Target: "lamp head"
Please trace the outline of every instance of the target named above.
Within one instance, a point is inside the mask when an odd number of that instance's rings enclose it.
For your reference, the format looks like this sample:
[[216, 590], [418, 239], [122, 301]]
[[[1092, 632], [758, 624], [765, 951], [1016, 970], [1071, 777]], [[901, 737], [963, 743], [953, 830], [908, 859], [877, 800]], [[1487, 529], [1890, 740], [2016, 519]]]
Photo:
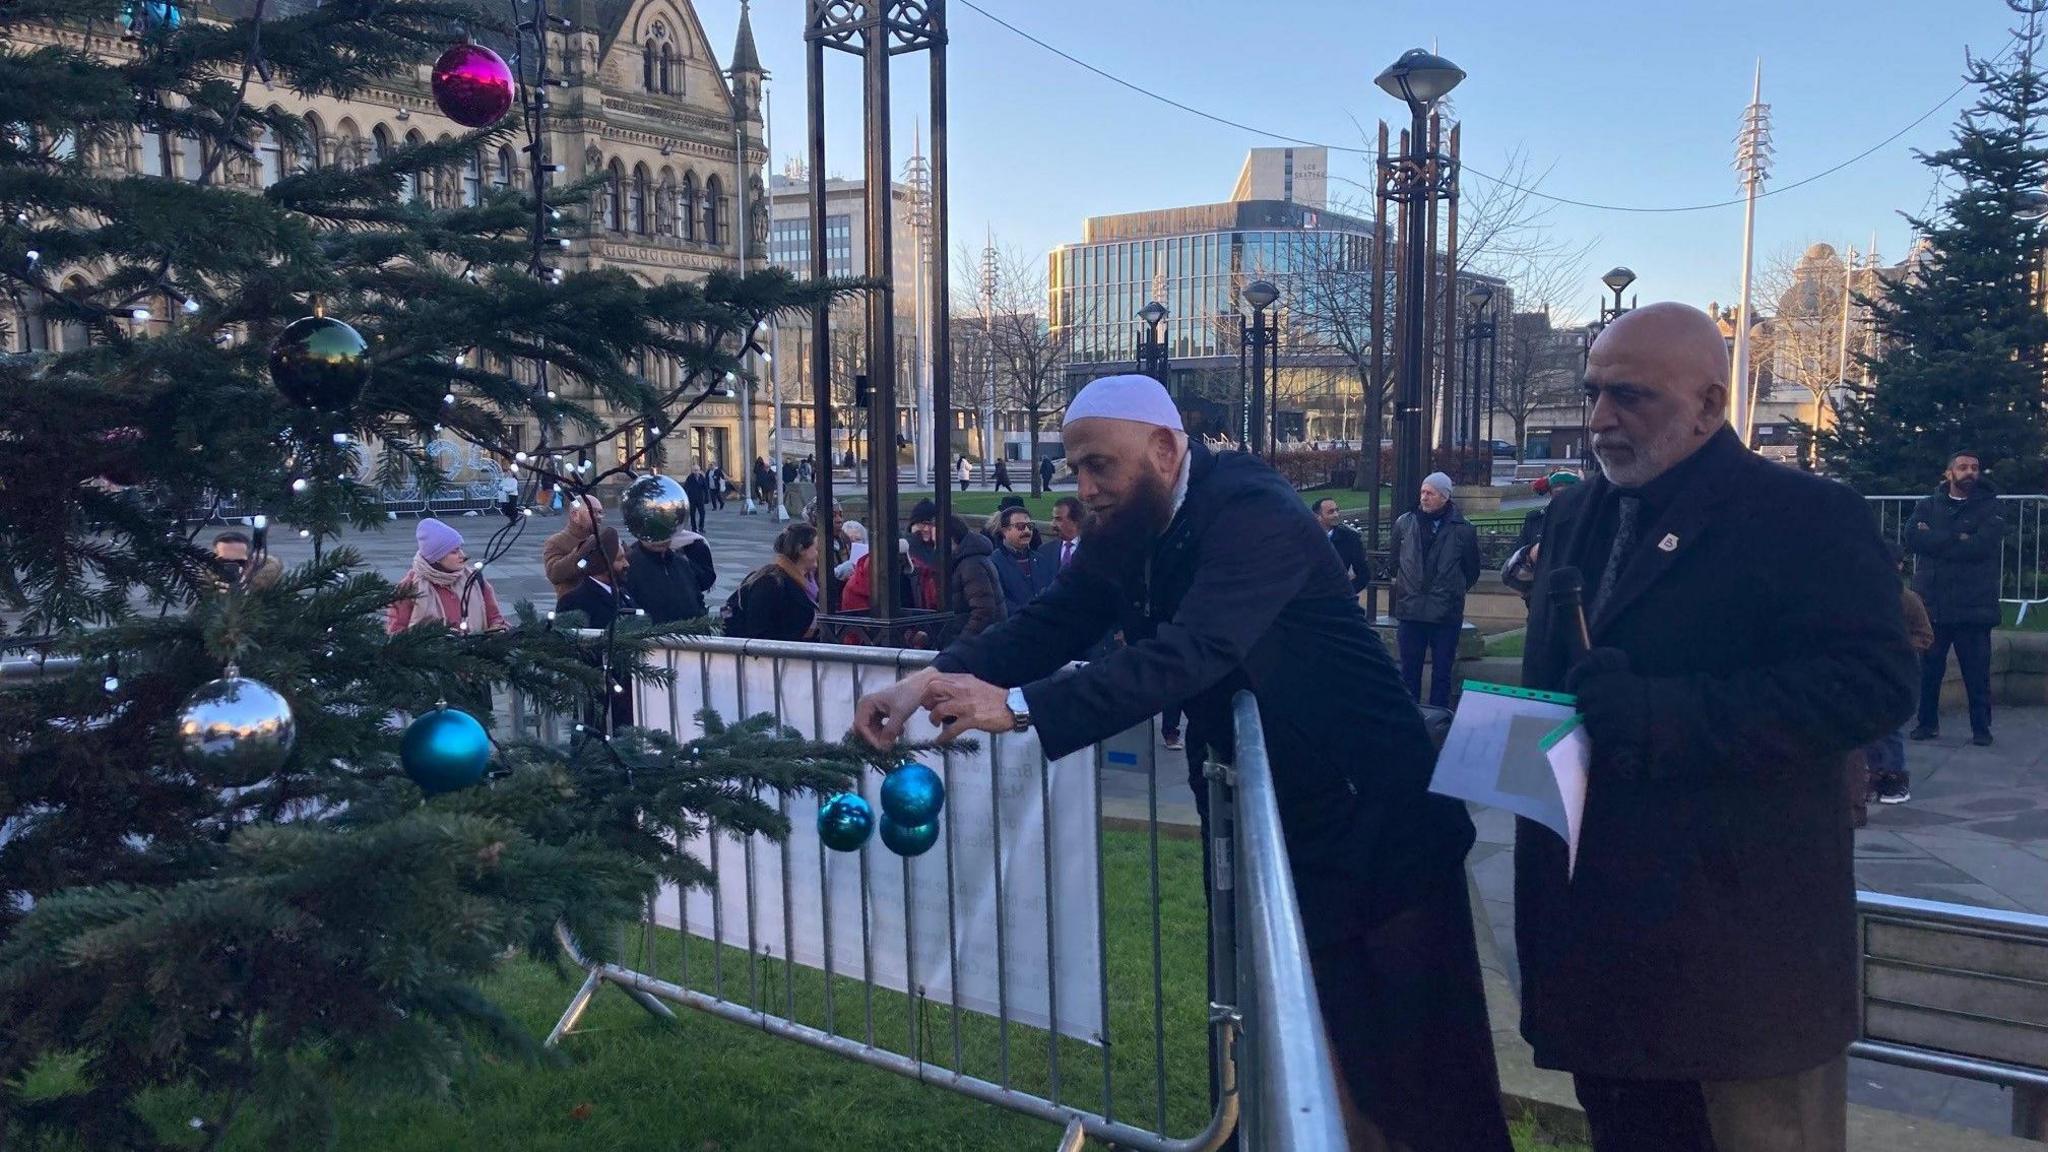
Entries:
[[1166, 319], [1169, 311], [1157, 301], [1153, 301], [1146, 304], [1139, 312], [1139, 316], [1147, 325], [1156, 327]]
[[1254, 280], [1243, 289], [1243, 298], [1255, 310], [1263, 310], [1272, 306], [1278, 300], [1280, 293], [1276, 286], [1267, 280]]
[[1484, 311], [1490, 303], [1494, 293], [1491, 287], [1483, 283], [1477, 283], [1465, 293], [1465, 300], [1471, 310], [1476, 313]]
[[1408, 104], [1412, 111], [1420, 111], [1432, 105], [1453, 90], [1466, 76], [1465, 72], [1447, 59], [1420, 48], [1414, 48], [1404, 53], [1375, 78], [1376, 86]]
[[1636, 273], [1624, 266], [1616, 266], [1601, 277], [1602, 282], [1612, 291], [1618, 294], [1622, 292], [1636, 280]]

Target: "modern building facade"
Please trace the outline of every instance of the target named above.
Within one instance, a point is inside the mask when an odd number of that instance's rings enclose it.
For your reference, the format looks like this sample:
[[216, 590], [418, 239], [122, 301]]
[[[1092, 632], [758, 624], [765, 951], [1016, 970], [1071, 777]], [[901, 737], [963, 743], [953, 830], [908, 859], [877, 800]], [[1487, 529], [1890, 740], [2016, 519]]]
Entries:
[[[1234, 436], [1242, 424], [1247, 284], [1264, 278], [1279, 287], [1273, 410], [1280, 442], [1358, 442], [1364, 434], [1362, 350], [1370, 345], [1370, 282], [1376, 245], [1373, 222], [1326, 208], [1327, 157], [1321, 148], [1254, 149], [1236, 185], [1241, 198], [1219, 203], [1088, 218], [1081, 242], [1058, 247], [1049, 256], [1050, 322], [1070, 337], [1069, 387], [1110, 372], [1135, 370], [1144, 327], [1137, 313], [1154, 300], [1167, 309], [1162, 334], [1170, 366], [1169, 384], [1187, 414], [1202, 412], [1206, 429]], [[1510, 291], [1496, 278], [1466, 274], [1449, 287], [1458, 293], [1482, 279], [1496, 292], [1496, 307], [1512, 308]]]
[[[700, 278], [715, 270], [737, 268], [744, 247], [749, 268], [766, 264], [769, 218], [758, 172], [763, 168], [762, 73], [748, 16], [743, 14], [729, 69], [720, 65], [689, 0], [575, 0], [562, 10], [570, 26], [548, 29], [550, 59], [564, 86], [552, 92], [545, 153], [566, 169], [553, 179], [562, 185], [597, 173], [609, 176], [554, 265], [568, 271], [620, 267], [647, 284]], [[257, 192], [295, 169], [369, 163], [408, 143], [452, 138], [467, 130], [441, 115], [429, 90], [430, 61], [384, 78], [347, 100], [305, 95], [252, 79], [249, 98], [301, 116], [313, 144], [301, 154], [266, 135], [250, 157], [232, 156], [211, 169], [199, 139], [130, 138], [101, 145], [89, 160], [104, 171], [167, 179], [216, 182]], [[477, 203], [491, 191], [527, 186], [526, 159], [515, 142], [413, 182], [408, 194], [443, 207]], [[740, 412], [734, 400], [714, 398], [697, 407], [678, 440], [669, 439], [668, 465], [685, 467], [681, 454], [736, 465]], [[69, 25], [13, 25], [10, 32], [26, 49], [57, 45], [113, 59], [134, 59], [140, 46], [109, 21], [92, 29]], [[85, 334], [43, 322], [35, 299], [9, 298], [12, 350], [64, 348]], [[251, 0], [219, 0], [187, 11], [188, 19], [225, 21], [245, 18], [256, 9]], [[315, 0], [270, 0], [265, 11], [290, 16], [311, 7]], [[654, 378], [675, 382], [676, 364], [648, 362], [640, 368]], [[137, 327], [171, 324], [176, 310], [162, 309]], [[537, 428], [514, 427], [516, 443], [535, 443]], [[619, 443], [621, 454], [639, 445]]]

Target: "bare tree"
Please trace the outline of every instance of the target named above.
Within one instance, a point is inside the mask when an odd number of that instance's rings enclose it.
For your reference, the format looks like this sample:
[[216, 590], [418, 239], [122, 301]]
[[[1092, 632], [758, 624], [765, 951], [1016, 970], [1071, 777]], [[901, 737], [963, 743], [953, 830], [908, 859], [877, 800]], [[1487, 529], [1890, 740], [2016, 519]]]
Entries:
[[1065, 374], [1075, 325], [1052, 329], [1045, 313], [1048, 295], [1045, 257], [1032, 258], [1014, 249], [997, 252], [992, 307], [987, 318], [989, 348], [995, 362], [999, 404], [1005, 409], [1023, 412], [1029, 440], [1028, 462], [1033, 496], [1041, 492], [1038, 464], [1040, 435], [1047, 421], [1058, 418], [1067, 405]]
[[1808, 426], [1816, 434], [1809, 439], [1814, 451], [1844, 379], [1843, 318], [1847, 270], [1844, 260], [1829, 246], [1816, 244], [1799, 253], [1783, 249], [1767, 261], [1760, 277], [1759, 299], [1775, 305], [1774, 315], [1762, 322], [1753, 356], [1768, 365], [1770, 380], [1795, 385], [1811, 405]]
[[1517, 462], [1525, 459], [1528, 423], [1536, 409], [1572, 403], [1579, 386], [1576, 364], [1578, 353], [1560, 330], [1554, 328], [1547, 310], [1518, 312], [1497, 325], [1498, 352], [1497, 381], [1493, 399], [1497, 411], [1508, 417], [1513, 426]]

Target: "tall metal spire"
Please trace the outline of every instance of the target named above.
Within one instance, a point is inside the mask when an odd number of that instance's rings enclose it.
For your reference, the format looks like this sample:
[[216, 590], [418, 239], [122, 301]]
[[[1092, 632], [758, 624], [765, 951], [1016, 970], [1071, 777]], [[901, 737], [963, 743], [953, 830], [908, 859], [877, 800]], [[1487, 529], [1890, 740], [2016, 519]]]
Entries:
[[1761, 58], [1757, 62], [1751, 102], [1744, 111], [1742, 129], [1738, 137], [1735, 163], [1746, 197], [1742, 263], [1741, 291], [1729, 391], [1729, 421], [1744, 443], [1748, 445], [1755, 400], [1749, 389], [1750, 351], [1749, 331], [1752, 326], [1752, 283], [1755, 209], [1772, 157], [1769, 105], [1761, 101]]

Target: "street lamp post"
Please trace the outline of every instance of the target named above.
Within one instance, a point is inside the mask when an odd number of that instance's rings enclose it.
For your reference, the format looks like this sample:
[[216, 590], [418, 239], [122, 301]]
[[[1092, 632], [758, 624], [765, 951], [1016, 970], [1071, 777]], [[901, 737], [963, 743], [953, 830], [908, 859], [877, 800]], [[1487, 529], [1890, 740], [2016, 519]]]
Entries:
[[1491, 443], [1481, 446], [1479, 414], [1482, 400], [1481, 368], [1484, 347], [1495, 337], [1495, 326], [1489, 309], [1495, 291], [1483, 282], [1474, 285], [1464, 296], [1469, 311], [1465, 329], [1466, 370], [1461, 374], [1465, 418], [1462, 424], [1471, 458], [1471, 474], [1491, 483]]
[[1631, 309], [1623, 306], [1622, 299], [1623, 292], [1636, 280], [1636, 274], [1624, 266], [1617, 266], [1602, 276], [1600, 281], [1614, 293], [1613, 305], [1609, 307], [1603, 302], [1600, 319], [1603, 324], [1608, 323]]
[[1156, 300], [1146, 304], [1137, 315], [1143, 326], [1139, 334], [1138, 369], [1140, 374], [1151, 376], [1163, 385], [1167, 384], [1169, 366], [1161, 330], [1169, 311]]
[[1243, 298], [1253, 311], [1243, 338], [1248, 343], [1251, 359], [1249, 392], [1244, 421], [1242, 448], [1271, 457], [1273, 449], [1271, 402], [1271, 370], [1269, 357], [1277, 338], [1277, 315], [1271, 311], [1280, 296], [1277, 287], [1267, 280], [1256, 280], [1244, 287]]
[[1397, 502], [1413, 501], [1420, 489], [1425, 460], [1424, 427], [1425, 294], [1424, 282], [1430, 257], [1425, 222], [1436, 195], [1427, 133], [1429, 110], [1465, 78], [1466, 73], [1448, 60], [1418, 48], [1409, 50], [1375, 78], [1375, 85], [1408, 105], [1412, 119], [1408, 151], [1402, 159], [1399, 182], [1402, 198], [1408, 201], [1404, 246], [1406, 261], [1398, 310], [1402, 330], [1401, 353], [1394, 405]]

